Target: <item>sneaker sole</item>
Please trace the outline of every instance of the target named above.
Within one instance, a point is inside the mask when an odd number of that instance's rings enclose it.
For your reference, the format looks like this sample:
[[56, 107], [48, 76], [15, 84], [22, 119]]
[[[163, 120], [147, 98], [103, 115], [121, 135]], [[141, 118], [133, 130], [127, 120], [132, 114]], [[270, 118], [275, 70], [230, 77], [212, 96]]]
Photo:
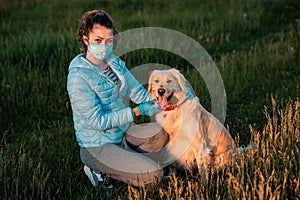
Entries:
[[87, 176], [94, 187], [98, 187], [98, 180], [97, 176], [93, 174], [93, 173], [90, 169], [89, 167], [85, 166], [84, 167], [84, 171]]

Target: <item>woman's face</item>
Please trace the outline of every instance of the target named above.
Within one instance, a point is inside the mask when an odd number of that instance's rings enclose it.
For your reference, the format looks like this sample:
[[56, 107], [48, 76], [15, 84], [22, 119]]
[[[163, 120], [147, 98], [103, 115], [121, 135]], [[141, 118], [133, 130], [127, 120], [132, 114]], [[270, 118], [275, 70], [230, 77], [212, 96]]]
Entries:
[[84, 36], [84, 42], [88, 47], [89, 45], [89, 41], [90, 41], [95, 44], [99, 44], [107, 46], [113, 45], [113, 30], [105, 27], [98, 24], [94, 24], [92, 29], [88, 36]]

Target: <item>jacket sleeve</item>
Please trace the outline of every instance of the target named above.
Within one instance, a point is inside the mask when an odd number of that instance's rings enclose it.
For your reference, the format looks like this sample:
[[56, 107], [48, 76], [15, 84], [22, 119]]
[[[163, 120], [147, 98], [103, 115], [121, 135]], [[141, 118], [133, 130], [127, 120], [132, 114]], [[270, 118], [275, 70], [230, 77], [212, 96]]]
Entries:
[[143, 85], [141, 85], [131, 73], [126, 67], [123, 63], [123, 70], [125, 81], [126, 85], [127, 83], [128, 90], [127, 97], [132, 101], [137, 104], [152, 100], [151, 96], [148, 92]]
[[129, 107], [117, 111], [109, 112], [104, 112], [101, 105], [96, 101], [95, 95], [86, 77], [84, 77], [84, 73], [79, 72], [74, 69], [74, 72], [70, 71], [68, 77], [68, 81], [67, 86], [68, 92], [70, 99], [74, 117], [76, 118], [76, 122], [87, 128], [98, 130], [104, 130], [112, 128], [121, 126], [131, 122], [134, 120], [134, 115], [132, 109]]

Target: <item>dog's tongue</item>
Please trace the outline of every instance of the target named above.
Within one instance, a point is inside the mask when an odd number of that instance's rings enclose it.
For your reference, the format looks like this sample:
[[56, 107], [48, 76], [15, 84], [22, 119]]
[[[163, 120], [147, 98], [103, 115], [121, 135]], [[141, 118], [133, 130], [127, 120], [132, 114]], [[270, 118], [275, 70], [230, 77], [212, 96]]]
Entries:
[[163, 108], [164, 110], [165, 106], [167, 106], [167, 97], [165, 96], [161, 96], [159, 97], [158, 98], [158, 99], [156, 103], [162, 110]]

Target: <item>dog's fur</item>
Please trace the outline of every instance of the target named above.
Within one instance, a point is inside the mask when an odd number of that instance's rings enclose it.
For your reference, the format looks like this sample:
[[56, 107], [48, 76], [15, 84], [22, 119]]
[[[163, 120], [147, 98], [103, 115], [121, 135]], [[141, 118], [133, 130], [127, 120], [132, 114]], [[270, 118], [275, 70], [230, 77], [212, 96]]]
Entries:
[[224, 126], [210, 113], [205, 110], [200, 103], [198, 97], [193, 96], [191, 91], [189, 95], [185, 77], [176, 69], [171, 69], [169, 70], [155, 70], [150, 74], [148, 90], [153, 99], [158, 99], [157, 103], [164, 111], [163, 111], [155, 116], [156, 120], [169, 135], [169, 142], [166, 146], [166, 148], [171, 155], [174, 156], [179, 163], [186, 168], [190, 169], [197, 166], [202, 171], [213, 165], [220, 168], [227, 164], [235, 148], [234, 141]]

